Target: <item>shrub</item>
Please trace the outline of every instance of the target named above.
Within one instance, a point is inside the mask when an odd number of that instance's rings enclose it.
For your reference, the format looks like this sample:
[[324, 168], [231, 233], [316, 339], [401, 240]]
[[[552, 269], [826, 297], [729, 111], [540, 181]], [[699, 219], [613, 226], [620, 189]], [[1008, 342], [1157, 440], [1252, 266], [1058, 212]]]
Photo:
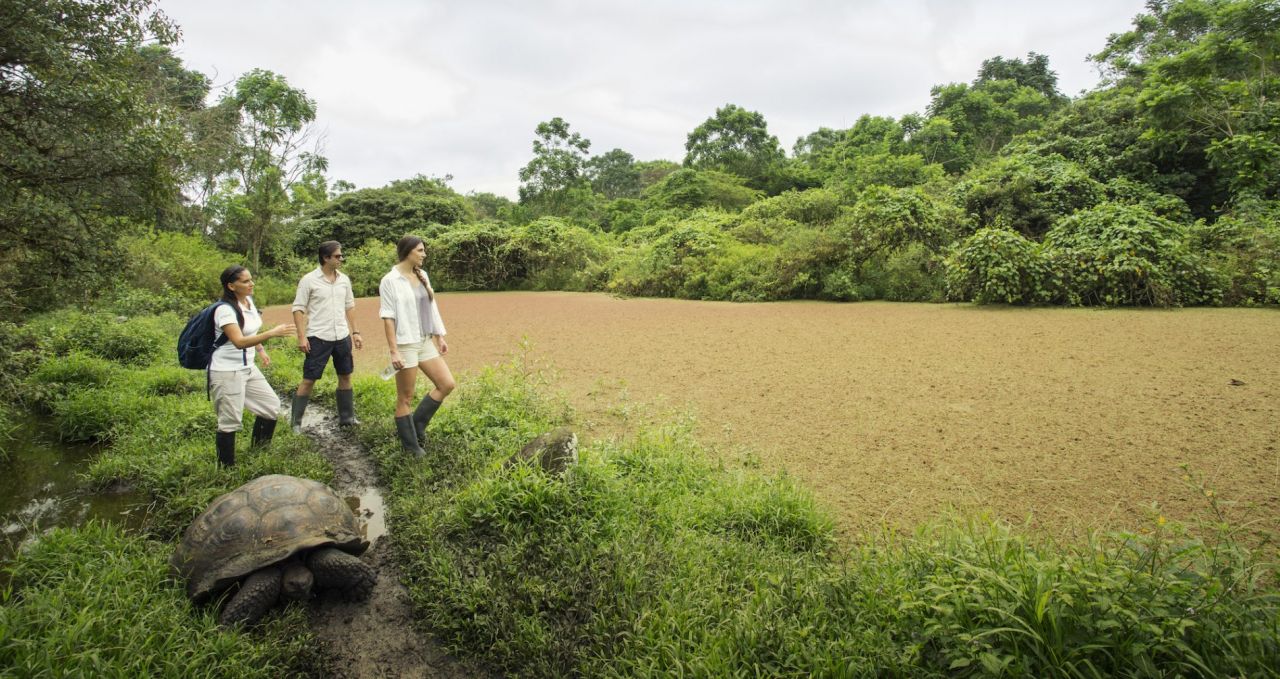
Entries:
[[517, 267], [512, 273], [512, 279], [521, 281], [525, 286], [539, 290], [586, 290], [592, 287], [608, 254], [607, 248], [598, 235], [554, 217], [544, 217], [514, 230], [499, 256]]
[[220, 294], [219, 276], [224, 268], [238, 260], [236, 256], [219, 250], [213, 243], [204, 237], [171, 232], [160, 232], [122, 238], [122, 246], [127, 253], [121, 287], [139, 289], [161, 298], [175, 300], [167, 310], [191, 309], [207, 303]]
[[835, 193], [826, 189], [812, 189], [803, 191], [789, 191], [777, 196], [755, 202], [743, 209], [741, 214], [742, 220], [759, 220], [763, 221], [785, 219], [813, 226], [829, 224], [839, 215], [840, 201]]
[[424, 236], [427, 240], [427, 260], [425, 264], [432, 278], [433, 286], [443, 290], [496, 290], [510, 287], [519, 268], [518, 262], [512, 261], [512, 252], [504, 246], [512, 239], [511, 228], [495, 222], [483, 222], [437, 230]]
[[1232, 212], [1211, 223], [1198, 222], [1189, 228], [1189, 247], [1193, 253], [1205, 253], [1208, 267], [1219, 274], [1219, 284], [1223, 292], [1222, 302], [1229, 305], [1280, 304], [1280, 202], [1265, 203], [1252, 202], [1236, 207]]
[[1041, 245], [1032, 242], [1015, 232], [997, 228], [982, 228], [958, 244], [944, 261], [947, 295], [950, 299], [973, 301], [979, 303], [1035, 304], [1048, 302], [1058, 298], [1061, 284], [1052, 263]]
[[21, 392], [26, 403], [51, 413], [56, 404], [80, 391], [105, 387], [123, 371], [107, 360], [76, 351], [59, 358], [52, 358], [41, 363], [27, 379]]
[[972, 172], [954, 188], [957, 201], [966, 212], [976, 216], [979, 227], [1004, 226], [1013, 228], [1028, 238], [1037, 239], [1044, 235], [1059, 219], [1070, 215], [1078, 210], [1093, 207], [1104, 199], [1104, 187], [1078, 165], [1056, 154], [1021, 153], [999, 159]]
[[1170, 306], [1174, 305], [1211, 303], [1220, 298], [1221, 292], [1209, 286], [1213, 282], [1204, 272], [1202, 263], [1186, 247], [1184, 230], [1180, 225], [1159, 217], [1143, 206], [1106, 203], [1061, 220], [1046, 237], [1045, 244], [1055, 251], [1063, 271], [1071, 297], [1085, 304]]
[[[464, 221], [468, 217], [467, 200], [446, 189], [435, 188], [427, 192], [412, 190], [408, 185], [399, 187], [370, 188], [345, 193], [310, 213], [300, 226], [295, 238], [295, 253], [313, 259], [319, 243], [329, 240], [338, 240], [345, 246], [356, 246], [371, 240], [394, 243], [406, 233], [424, 233], [431, 224], [450, 225]], [[419, 182], [418, 189], [426, 186]]]
[[838, 234], [846, 240], [847, 251], [855, 262], [863, 262], [873, 256], [902, 248], [912, 243], [918, 243], [934, 251], [951, 241], [953, 231], [962, 220], [953, 208], [939, 202], [918, 188], [897, 189], [884, 186], [871, 186], [866, 189], [856, 205], [845, 213], [835, 228]]
[[680, 169], [669, 174], [643, 192], [644, 198], [650, 205], [659, 208], [674, 208], [690, 210], [698, 208], [713, 207], [729, 212], [738, 212], [760, 198], [760, 192], [747, 187], [741, 178], [720, 172], [707, 170]]
[[[354, 297], [369, 297], [378, 295], [380, 282], [383, 276], [397, 263], [395, 243], [370, 240], [354, 248], [344, 248], [345, 260], [342, 270], [351, 280]], [[433, 286], [437, 282], [433, 280]]]
[[644, 235], [661, 233], [651, 240], [629, 250], [618, 260], [607, 284], [609, 289], [628, 294], [655, 296], [671, 296], [695, 299], [708, 297], [706, 272], [709, 266], [710, 258], [734, 241], [719, 228], [717, 213], [697, 213], [686, 221], [664, 223], [650, 229], [634, 231], [627, 235], [635, 237], [646, 231]]

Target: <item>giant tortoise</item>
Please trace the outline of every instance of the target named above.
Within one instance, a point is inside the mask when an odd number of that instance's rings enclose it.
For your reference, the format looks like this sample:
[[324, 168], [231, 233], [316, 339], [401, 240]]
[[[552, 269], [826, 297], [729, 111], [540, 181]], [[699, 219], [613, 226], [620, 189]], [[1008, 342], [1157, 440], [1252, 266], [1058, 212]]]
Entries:
[[373, 569], [358, 558], [370, 545], [361, 535], [358, 521], [345, 502], [323, 483], [284, 475], [261, 476], [218, 498], [189, 526], [169, 565], [174, 576], [186, 579], [186, 592], [195, 603], [201, 603], [239, 584], [219, 616], [219, 625], [254, 624], [282, 597], [295, 600], [308, 598], [312, 587], [338, 589], [354, 601], [369, 597], [376, 579]]

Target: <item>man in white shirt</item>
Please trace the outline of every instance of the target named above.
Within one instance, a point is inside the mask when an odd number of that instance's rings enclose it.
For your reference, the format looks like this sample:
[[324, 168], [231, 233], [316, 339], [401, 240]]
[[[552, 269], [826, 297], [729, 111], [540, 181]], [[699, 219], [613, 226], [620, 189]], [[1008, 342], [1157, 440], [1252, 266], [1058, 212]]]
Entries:
[[301, 422], [316, 380], [321, 379], [331, 356], [338, 376], [338, 385], [335, 393], [340, 427], [360, 424], [355, 416], [351, 377], [354, 367], [352, 348], [362, 349], [363, 343], [360, 332], [356, 330], [353, 310], [355, 305], [350, 279], [338, 269], [345, 260], [341, 244], [336, 241], [326, 241], [317, 248], [320, 267], [300, 278], [292, 308], [299, 348], [305, 355], [303, 377], [292, 403], [291, 425], [295, 432], [301, 432]]

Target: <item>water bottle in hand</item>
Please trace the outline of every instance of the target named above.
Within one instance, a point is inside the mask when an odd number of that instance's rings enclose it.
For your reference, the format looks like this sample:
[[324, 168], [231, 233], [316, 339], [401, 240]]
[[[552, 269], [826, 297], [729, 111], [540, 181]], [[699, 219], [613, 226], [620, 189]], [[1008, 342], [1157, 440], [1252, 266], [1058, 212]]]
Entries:
[[393, 365], [388, 365], [380, 374], [381, 379], [385, 380], [389, 380], [393, 378], [396, 373], [398, 372]]

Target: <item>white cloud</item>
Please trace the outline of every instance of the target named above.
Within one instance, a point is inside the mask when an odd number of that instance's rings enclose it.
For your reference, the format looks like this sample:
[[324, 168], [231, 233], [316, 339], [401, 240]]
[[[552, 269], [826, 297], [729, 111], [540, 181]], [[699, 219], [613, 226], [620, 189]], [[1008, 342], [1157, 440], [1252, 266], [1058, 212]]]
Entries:
[[455, 175], [454, 188], [516, 195], [517, 170], [529, 160], [534, 126], [557, 115], [590, 140], [595, 153], [621, 147], [639, 159], [682, 159], [686, 134], [727, 102], [762, 112], [784, 147], [819, 127], [846, 127], [863, 114], [898, 116], [924, 110], [933, 84], [972, 81], [983, 59], [994, 56], [1021, 57], [1031, 50], [1048, 55], [1064, 92], [1075, 93], [1097, 83], [1097, 71], [1083, 59], [1103, 47], [1108, 34], [1127, 30], [1144, 0], [1078, 0], [1072, 3], [1002, 0], [657, 0], [641, 3], [612, 0], [474, 0], [467, 2], [396, 0], [286, 2], [282, 0], [160, 0], [160, 7], [184, 28], [178, 55], [223, 86], [254, 67], [274, 70], [316, 99], [332, 176], [370, 187], [415, 174]]

